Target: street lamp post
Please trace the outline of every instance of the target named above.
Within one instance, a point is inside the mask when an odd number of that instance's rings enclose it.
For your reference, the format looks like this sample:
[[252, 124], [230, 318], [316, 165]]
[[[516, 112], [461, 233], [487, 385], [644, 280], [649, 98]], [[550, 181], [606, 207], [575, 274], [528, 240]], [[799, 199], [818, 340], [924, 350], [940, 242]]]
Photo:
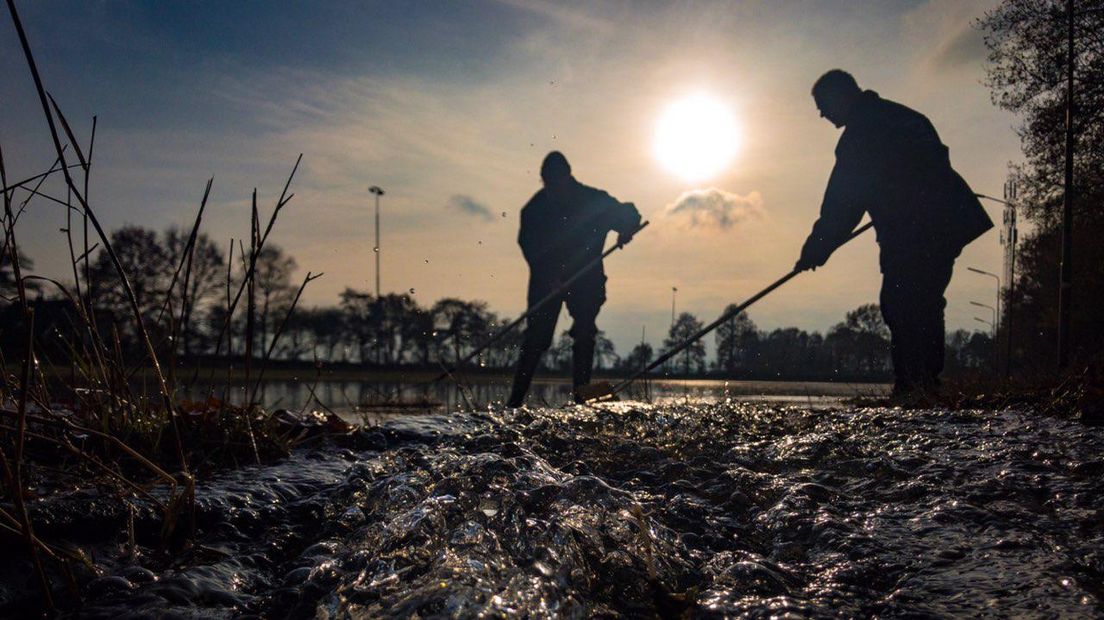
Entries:
[[375, 259], [375, 289], [376, 297], [379, 298], [381, 292], [380, 279], [380, 256], [381, 252], [380, 229], [380, 197], [385, 194], [384, 190], [378, 186], [373, 186], [369, 188], [369, 192], [375, 195], [375, 243], [374, 247]]
[[[1004, 205], [1003, 223], [1004, 227], [1001, 236], [1001, 242], [1005, 247], [1005, 273], [1008, 292], [1005, 297], [1004, 314], [1000, 316], [1005, 335], [1005, 364], [1004, 368], [1005, 380], [1010, 379], [1012, 363], [1013, 341], [1013, 312], [1014, 308], [1016, 255], [1018, 238], [1017, 216], [1015, 203], [1018, 197], [1018, 187], [1015, 179], [1010, 179], [1005, 183], [1003, 200], [980, 193], [974, 194], [980, 198], [990, 200]], [[998, 307], [1000, 306], [999, 283], [998, 278]], [[981, 271], [968, 268], [974, 271]]]
[[968, 302], [972, 305], [984, 308], [991, 310], [993, 316], [993, 320], [989, 323], [993, 328], [995, 336], [995, 331], [997, 323], [997, 313], [996, 308], [987, 304], [982, 303], [974, 301]]
[[1072, 284], [1073, 206], [1074, 196], [1074, 100], [1074, 5], [1073, 0], [1067, 0], [1066, 100], [1065, 113], [1064, 175], [1060, 271], [1057, 362], [1059, 370], [1064, 370], [1068, 364]]
[[979, 322], [987, 323], [991, 329], [991, 336], [993, 347], [993, 368], [994, 372], [998, 372], [999, 367], [997, 362], [998, 352], [996, 339], [997, 321], [997, 311], [995, 307], [975, 301], [970, 301], [971, 305], [984, 308], [991, 310], [993, 318], [991, 322], [976, 318]]
[[1001, 323], [1001, 314], [1000, 310], [1001, 306], [1001, 283], [1000, 278], [996, 274], [972, 267], [967, 267], [968, 270], [972, 272], [994, 278], [996, 282], [996, 297], [995, 324], [998, 330]]
[[990, 327], [991, 331], [993, 330], [994, 324], [989, 320], [974, 316], [974, 320]]
[[672, 295], [671, 326], [674, 327], [676, 320], [676, 296], [678, 291], [677, 287], [672, 286]]
[[[381, 245], [380, 236], [380, 197], [385, 194], [384, 190], [378, 186], [373, 186], [368, 189], [375, 197], [375, 244], [373, 249], [375, 256], [375, 291], [377, 302], [380, 298], [381, 293], [380, 264]], [[382, 333], [377, 334], [377, 351], [376, 360], [377, 364], [382, 363]]]

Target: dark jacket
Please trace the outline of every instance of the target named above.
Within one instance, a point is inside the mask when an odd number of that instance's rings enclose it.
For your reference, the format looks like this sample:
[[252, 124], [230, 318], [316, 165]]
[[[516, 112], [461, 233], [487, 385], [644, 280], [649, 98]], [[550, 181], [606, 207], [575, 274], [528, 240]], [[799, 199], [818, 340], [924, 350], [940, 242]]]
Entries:
[[824, 197], [820, 216], [806, 242], [802, 255], [820, 266], [858, 224], [864, 212], [869, 212], [881, 250], [881, 269], [892, 263], [914, 263], [936, 256], [957, 256], [961, 249], [994, 225], [968, 185], [951, 167], [947, 148], [941, 141], [935, 129], [925, 116], [903, 105], [880, 98], [874, 91], [864, 91], [854, 109], [836, 148], [836, 161]]
[[[606, 237], [609, 232], [627, 233], [635, 231], [641, 220], [640, 214], [632, 204], [619, 202], [604, 191], [584, 185], [572, 179], [570, 187], [561, 195], [555, 195], [546, 188], [539, 190], [522, 209], [518, 242], [530, 269], [530, 289], [551, 287], [558, 281], [566, 281], [594, 258], [601, 256]], [[603, 268], [600, 264], [579, 281], [581, 286], [599, 285], [605, 281]]]

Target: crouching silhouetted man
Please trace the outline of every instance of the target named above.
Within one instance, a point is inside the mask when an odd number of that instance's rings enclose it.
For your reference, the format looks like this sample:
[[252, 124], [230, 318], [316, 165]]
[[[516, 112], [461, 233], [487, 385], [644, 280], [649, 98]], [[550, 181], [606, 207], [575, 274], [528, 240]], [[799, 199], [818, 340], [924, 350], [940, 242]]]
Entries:
[[877, 235], [883, 279], [879, 302], [890, 333], [895, 378], [894, 395], [904, 395], [916, 389], [936, 386], [944, 363], [944, 294], [951, 278], [954, 262], [963, 247], [994, 226], [972, 191], [950, 165], [948, 150], [927, 118], [916, 111], [859, 88], [854, 78], [842, 70], [832, 70], [821, 76], [811, 91], [821, 116], [844, 130], [836, 146], [836, 162], [829, 180], [818, 219], [804, 245], [795, 270], [813, 269], [824, 264], [860, 221], [864, 212], [869, 212]]
[[[521, 223], [518, 241], [530, 269], [527, 299], [529, 308], [559, 288], [591, 261], [601, 256], [606, 236], [611, 230], [619, 233], [619, 242], [627, 242], [639, 227], [641, 218], [634, 205], [617, 201], [604, 191], [581, 184], [571, 175], [571, 167], [563, 154], [555, 150], [546, 156], [540, 169], [544, 187], [533, 196], [521, 211]], [[606, 277], [600, 261], [557, 298], [545, 304], [527, 319], [527, 325], [510, 396], [506, 404], [511, 407], [521, 407], [543, 353], [551, 346], [561, 305], [565, 303], [574, 322], [570, 332], [573, 339], [573, 383], [576, 401], [580, 400], [579, 387], [590, 383], [597, 329], [596, 318], [605, 298]]]

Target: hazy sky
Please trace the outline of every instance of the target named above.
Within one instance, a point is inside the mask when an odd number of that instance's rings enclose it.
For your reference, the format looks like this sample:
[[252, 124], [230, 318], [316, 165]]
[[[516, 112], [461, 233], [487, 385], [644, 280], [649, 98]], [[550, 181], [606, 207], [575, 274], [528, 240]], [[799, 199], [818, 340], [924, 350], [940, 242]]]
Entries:
[[[670, 322], [671, 286], [678, 286], [678, 307], [708, 321], [789, 270], [818, 211], [839, 131], [818, 117], [808, 90], [827, 68], [851, 70], [862, 86], [928, 114], [951, 151], [952, 162], [977, 191], [999, 196], [1009, 162], [1020, 158], [1014, 118], [993, 107], [983, 83], [985, 50], [971, 23], [994, 2], [961, 0], [849, 2], [503, 2], [21, 2], [21, 10], [45, 83], [83, 136], [99, 115], [91, 202], [108, 228], [133, 223], [155, 228], [191, 222], [208, 176], [215, 178], [205, 231], [223, 244], [248, 234], [250, 192], [257, 186], [266, 216], [299, 152], [305, 156], [289, 203], [270, 238], [294, 255], [302, 269], [326, 274], [307, 289], [307, 304], [333, 304], [344, 287], [369, 288], [373, 283], [372, 185], [383, 186], [383, 288], [409, 292], [425, 306], [446, 295], [487, 300], [500, 313], [514, 315], [523, 309], [527, 270], [516, 243], [518, 210], [539, 186], [539, 161], [552, 148], [565, 152], [579, 180], [636, 204], [653, 225], [607, 263], [609, 299], [598, 321], [624, 353], [645, 326], [655, 344]], [[825, 268], [800, 276], [749, 312], [762, 329], [790, 325], [824, 331], [859, 304], [876, 301], [880, 278], [872, 234], [839, 251]], [[742, 140], [737, 155], [723, 173], [691, 185], [661, 166], [652, 150], [657, 120], [668, 105], [688, 95], [706, 93], [732, 111]], [[50, 140], [6, 10], [0, 28], [0, 140], [11, 179], [39, 172], [52, 162]], [[994, 302], [993, 280], [966, 271], [967, 264], [999, 273], [1002, 251], [994, 229], [965, 250], [948, 293], [948, 328], [979, 328], [971, 301]], [[36, 202], [19, 233], [39, 272], [65, 276], [64, 212], [46, 202]], [[1000, 205], [985, 204], [996, 223]]]

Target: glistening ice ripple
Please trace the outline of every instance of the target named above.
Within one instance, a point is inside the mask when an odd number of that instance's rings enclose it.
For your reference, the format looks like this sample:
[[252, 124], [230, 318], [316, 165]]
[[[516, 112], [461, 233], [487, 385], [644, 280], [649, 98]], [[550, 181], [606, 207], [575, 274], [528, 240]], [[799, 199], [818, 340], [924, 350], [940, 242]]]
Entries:
[[329, 448], [299, 455], [287, 464], [230, 473], [200, 489], [202, 542], [225, 553], [94, 595], [83, 615], [116, 618], [167, 610], [193, 617], [233, 617], [243, 613], [269, 617], [487, 616], [590, 617], [594, 615], [792, 617], [1000, 615], [1067, 617], [1104, 614], [1104, 440], [1100, 431], [1070, 421], [1013, 412], [960, 412], [877, 409], [819, 410], [761, 405], [691, 403], [658, 407], [630, 404], [406, 418], [372, 432], [358, 450]]

